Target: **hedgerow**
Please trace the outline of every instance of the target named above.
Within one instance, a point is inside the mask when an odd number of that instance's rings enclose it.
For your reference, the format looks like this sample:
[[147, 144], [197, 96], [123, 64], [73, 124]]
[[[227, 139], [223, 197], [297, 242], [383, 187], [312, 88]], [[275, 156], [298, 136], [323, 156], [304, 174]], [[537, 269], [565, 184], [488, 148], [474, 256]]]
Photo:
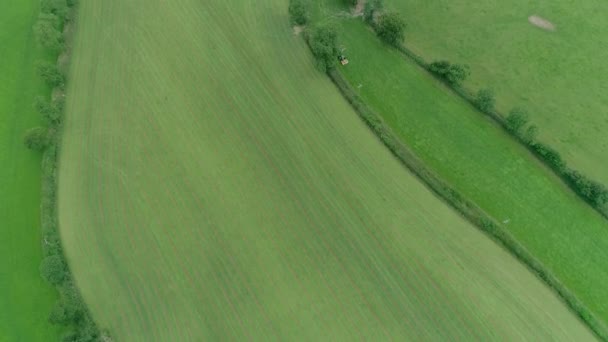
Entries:
[[[59, 298], [49, 316], [49, 322], [65, 326], [68, 330], [61, 340], [65, 342], [76, 342], [111, 341], [108, 333], [100, 331], [91, 316], [75, 284], [62, 248], [58, 230], [56, 205], [57, 191], [57, 161], [61, 128], [61, 117], [64, 107], [65, 99], [63, 92], [66, 77], [54, 63], [40, 62], [37, 67], [40, 76], [53, 91], [54, 96], [50, 98], [40, 97], [36, 99], [34, 106], [44, 119], [47, 127], [39, 127], [29, 130], [24, 140], [25, 144], [34, 149], [44, 150], [42, 161], [41, 219], [43, 242], [43, 259], [40, 266], [40, 276], [56, 288], [59, 294]], [[67, 40], [62, 31], [66, 25], [71, 24], [75, 9], [75, 1], [57, 0], [43, 0], [38, 21], [33, 28], [40, 45], [48, 50], [50, 54], [60, 55], [66, 47]]]
[[522, 108], [516, 107], [506, 116], [496, 110], [494, 94], [490, 89], [481, 89], [475, 95], [459, 84], [447, 81], [442, 75], [438, 75], [424, 59], [410, 50], [403, 44], [398, 44], [394, 46], [406, 57], [428, 71], [452, 89], [455, 93], [495, 121], [514, 138], [521, 143], [535, 156], [546, 165], [557, 175], [577, 194], [608, 220], [608, 190], [606, 186], [583, 175], [579, 172], [569, 167], [557, 150], [543, 143], [537, 141], [538, 129], [537, 125], [529, 124], [527, 111]]
[[474, 203], [468, 200], [424, 165], [422, 161], [404, 144], [392, 132], [389, 126], [385, 124], [379, 115], [374, 112], [363, 102], [350, 85], [336, 69], [328, 71], [328, 75], [359, 116], [370, 128], [385, 146], [391, 151], [393, 155], [428, 187], [447, 203], [454, 208], [464, 217], [506, 248], [559, 295], [562, 300], [568, 305], [575, 314], [583, 320], [600, 339], [608, 341], [608, 329], [572, 292], [520, 243], [506, 230]]

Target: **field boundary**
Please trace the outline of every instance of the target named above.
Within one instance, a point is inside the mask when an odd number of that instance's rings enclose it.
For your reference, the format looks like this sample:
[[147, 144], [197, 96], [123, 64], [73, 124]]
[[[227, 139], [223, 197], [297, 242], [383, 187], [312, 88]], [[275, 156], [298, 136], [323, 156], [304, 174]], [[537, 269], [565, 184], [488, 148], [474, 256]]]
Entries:
[[595, 203], [583, 195], [575, 177], [582, 177], [588, 184], [592, 183], [600, 185], [606, 192], [604, 185], [591, 180], [578, 171], [568, 167], [556, 150], [551, 147], [533, 139], [527, 139], [521, 134], [510, 129], [506, 120], [506, 116], [496, 109], [490, 110], [481, 110], [476, 103], [474, 94], [469, 90], [458, 84], [451, 84], [431, 71], [428, 64], [423, 58], [412, 51], [404, 43], [399, 43], [395, 47], [398, 52], [406, 59], [414, 62], [430, 74], [436, 79], [440, 81], [450, 90], [471, 105], [478, 112], [489, 117], [496, 123], [511, 137], [526, 148], [532, 155], [550, 169], [559, 178], [580, 198], [594, 209], [602, 216], [608, 220], [608, 207], [604, 204]]
[[365, 104], [341, 73], [334, 68], [326, 72], [330, 78], [361, 119], [400, 162], [406, 167], [432, 191], [465, 218], [501, 245], [523, 263], [539, 278], [548, 285], [577, 316], [602, 340], [608, 341], [608, 328], [564, 285], [536, 258], [507, 231], [497, 224], [495, 220], [474, 203], [468, 200], [438, 176], [426, 167], [422, 161], [396, 136], [382, 118]]
[[[43, 148], [41, 168], [41, 223], [43, 259], [40, 268], [41, 276], [57, 289], [59, 297], [49, 317], [51, 323], [60, 325], [70, 328], [63, 337], [63, 341], [112, 341], [108, 332], [100, 330], [94, 321], [76, 285], [63, 250], [58, 226], [57, 207], [57, 195], [58, 191], [57, 172], [58, 159], [62, 128], [62, 117], [65, 100], [65, 82], [68, 74], [70, 55], [70, 46], [76, 21], [77, 3], [68, 1], [68, 7], [63, 8], [52, 5], [42, 9], [35, 27], [39, 42], [56, 60], [55, 64], [51, 64], [54, 71], [50, 73], [57, 77], [53, 80], [62, 79], [54, 84], [48, 84], [52, 90], [50, 99], [40, 99], [35, 106], [45, 119], [46, 125], [46, 143]], [[44, 80], [49, 83], [48, 73], [41, 72]], [[41, 22], [50, 25], [41, 30]], [[48, 104], [45, 106], [38, 106], [40, 102]]]

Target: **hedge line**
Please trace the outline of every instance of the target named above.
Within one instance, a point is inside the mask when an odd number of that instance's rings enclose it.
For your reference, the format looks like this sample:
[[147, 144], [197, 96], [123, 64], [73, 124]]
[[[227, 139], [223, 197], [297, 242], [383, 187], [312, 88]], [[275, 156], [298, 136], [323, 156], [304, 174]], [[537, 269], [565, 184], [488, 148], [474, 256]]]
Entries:
[[328, 70], [328, 75], [360, 117], [391, 152], [394, 156], [434, 192], [467, 219], [512, 253], [551, 288], [556, 292], [559, 296], [580, 319], [585, 322], [600, 339], [608, 341], [608, 327], [601, 321], [569, 290], [537, 259], [507, 231], [498, 224], [478, 206], [468, 200], [430, 170], [425, 165], [410, 149], [397, 138], [388, 125], [384, 123], [380, 116], [374, 112], [365, 104], [337, 69]]
[[[75, 342], [112, 341], [108, 333], [100, 331], [90, 314], [76, 286], [64, 254], [58, 229], [57, 210], [57, 170], [60, 136], [62, 124], [61, 119], [65, 100], [64, 91], [66, 72], [53, 63], [39, 62], [38, 71], [42, 78], [53, 91], [50, 98], [39, 97], [34, 105], [45, 121], [47, 127], [31, 130], [26, 137], [26, 144], [32, 143], [33, 133], [36, 132], [39, 144], [33, 147], [44, 150], [42, 161], [41, 219], [43, 258], [40, 267], [40, 274], [46, 281], [55, 286], [59, 294], [59, 298], [49, 316], [49, 322], [69, 328], [62, 338], [63, 342]], [[33, 30], [39, 42], [49, 53], [58, 56], [68, 54], [69, 33], [68, 26], [73, 25], [76, 3], [72, 0], [42, 0], [41, 5], [41, 12]], [[42, 131], [46, 131], [46, 137], [42, 137]]]
[[487, 115], [497, 123], [511, 136], [526, 147], [530, 152], [553, 171], [557, 175], [582, 199], [593, 207], [598, 212], [603, 216], [608, 219], [608, 189], [602, 184], [589, 178], [578, 171], [568, 167], [566, 163], [558, 152], [550, 146], [537, 141], [534, 137], [513, 129], [509, 126], [506, 116], [502, 114], [493, 108], [480, 108], [475, 95], [460, 85], [448, 82], [443, 78], [439, 76], [431, 70], [431, 64], [427, 63], [423, 58], [419, 56], [402, 44], [398, 44], [396, 47], [405, 57], [413, 61], [418, 65], [428, 71], [429, 73], [452, 89], [456, 94], [476, 108], [482, 113]]

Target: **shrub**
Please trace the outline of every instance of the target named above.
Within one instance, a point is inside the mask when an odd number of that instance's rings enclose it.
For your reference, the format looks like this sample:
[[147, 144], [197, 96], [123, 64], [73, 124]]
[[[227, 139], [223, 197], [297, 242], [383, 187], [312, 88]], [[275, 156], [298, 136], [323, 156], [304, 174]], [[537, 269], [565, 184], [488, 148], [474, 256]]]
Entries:
[[43, 97], [40, 96], [36, 98], [34, 103], [34, 107], [42, 116], [45, 121], [50, 124], [55, 124], [60, 122], [62, 110], [63, 110], [64, 101], [63, 97], [51, 103]]
[[34, 28], [34, 32], [37, 40], [40, 45], [45, 48], [54, 52], [55, 52], [63, 48], [63, 38], [61, 33], [58, 29], [56, 24], [56, 20], [39, 19]]
[[495, 99], [493, 91], [489, 89], [480, 89], [476, 95], [474, 102], [475, 106], [480, 110], [485, 113], [490, 113], [494, 111], [495, 107]]
[[309, 19], [308, 3], [307, 0], [291, 0], [289, 4], [289, 9], [288, 9], [291, 20], [294, 24], [299, 25], [303, 25], [307, 23]]
[[399, 13], [395, 12], [390, 12], [381, 15], [376, 26], [376, 31], [378, 36], [387, 43], [391, 45], [397, 46], [403, 41], [404, 37], [404, 32], [406, 25], [403, 20]]
[[44, 258], [40, 266], [40, 273], [43, 278], [50, 283], [54, 285], [58, 285], [62, 283], [66, 278], [67, 268], [62, 258], [58, 255], [52, 255]]
[[48, 136], [48, 130], [43, 127], [36, 127], [28, 130], [24, 137], [24, 143], [27, 148], [37, 151], [43, 151], [47, 146], [49, 141]]
[[596, 206], [602, 206], [608, 203], [608, 190], [601, 184], [591, 180], [586, 177], [577, 171], [573, 170], [570, 170], [564, 173], [564, 175], [577, 192], [591, 203]]
[[509, 130], [514, 133], [520, 133], [521, 129], [529, 122], [529, 117], [528, 112], [521, 108], [517, 107], [511, 110], [506, 118], [506, 125]]
[[365, 2], [365, 3], [363, 12], [364, 20], [368, 23], [372, 24], [374, 22], [375, 14], [379, 12], [383, 9], [384, 5], [382, 0], [369, 0]]
[[56, 86], [62, 87], [65, 81], [64, 77], [58, 69], [56, 64], [44, 61], [42, 61], [37, 63], [37, 72], [45, 82], [51, 87], [58, 87]]
[[565, 163], [562, 159], [560, 154], [555, 150], [548, 146], [540, 143], [536, 143], [531, 145], [535, 152], [546, 162], [552, 167], [556, 170], [561, 173], [565, 167]]
[[525, 130], [527, 131], [523, 134], [522, 138], [528, 145], [532, 145], [536, 139], [536, 138], [538, 134], [538, 127], [535, 125], [531, 125]]
[[311, 33], [309, 39], [309, 43], [312, 52], [315, 57], [317, 66], [321, 71], [325, 72], [330, 69], [333, 68], [337, 60], [339, 53], [337, 32], [333, 26], [323, 25], [314, 28]]
[[430, 71], [450, 84], [457, 85], [464, 81], [470, 74], [469, 67], [465, 65], [452, 64], [447, 61], [437, 61], [432, 63], [428, 67]]
[[65, 18], [68, 12], [68, 3], [64, 0], [41, 0], [41, 13], [48, 13], [56, 15], [61, 18]]

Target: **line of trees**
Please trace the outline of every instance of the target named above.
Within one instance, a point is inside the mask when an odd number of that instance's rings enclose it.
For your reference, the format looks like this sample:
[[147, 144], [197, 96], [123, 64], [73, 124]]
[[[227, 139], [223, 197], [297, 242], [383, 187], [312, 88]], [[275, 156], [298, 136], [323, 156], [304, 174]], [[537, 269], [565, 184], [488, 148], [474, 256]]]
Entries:
[[565, 161], [555, 149], [537, 140], [538, 126], [529, 123], [529, 115], [525, 109], [518, 107], [514, 108], [505, 116], [501, 115], [496, 108], [495, 94], [491, 89], [483, 88], [473, 95], [461, 85], [471, 73], [468, 65], [453, 64], [445, 60], [441, 60], [428, 63], [403, 45], [404, 31], [406, 26], [399, 14], [393, 12], [383, 13], [382, 0], [369, 0], [364, 11], [364, 20], [371, 25], [382, 40], [396, 48], [439, 79], [443, 81], [459, 95], [470, 103], [483, 113], [488, 115], [495, 120], [562, 178], [577, 194], [596, 209], [608, 219], [608, 188], [604, 185], [591, 179], [579, 172], [568, 167]]
[[[531, 269], [536, 275], [547, 283], [592, 330], [601, 340], [608, 340], [608, 327], [601, 321], [541, 263], [504, 229], [481, 209], [461, 195], [427, 168], [392, 132], [382, 119], [367, 106], [338, 71], [333, 68], [326, 68], [327, 73], [361, 118], [396, 157], [428, 186], [474, 224], [502, 244]], [[494, 92], [489, 89], [481, 89], [475, 94], [471, 94], [460, 85], [470, 74], [468, 66], [455, 64], [444, 61], [438, 61], [429, 64], [402, 44], [405, 23], [385, 25], [385, 31], [389, 26], [393, 33], [380, 35], [378, 28], [379, 23], [387, 18], [382, 11], [382, 0], [368, 0], [364, 10], [364, 20], [374, 28], [379, 37], [389, 44], [394, 46], [406, 56], [447, 84], [458, 94], [482, 112], [489, 115], [510, 132], [542, 160], [551, 167], [583, 198], [593, 205], [606, 216], [602, 209], [608, 202], [608, 192], [604, 186], [587, 178], [576, 171], [568, 168], [557, 151], [536, 141], [538, 127], [529, 123], [529, 115], [523, 108], [515, 108], [510, 111], [508, 116], [504, 117], [496, 112]], [[391, 16], [394, 22], [399, 16]]]
[[[108, 333], [100, 331], [91, 316], [75, 284], [62, 248], [57, 225], [56, 209], [57, 183], [56, 177], [57, 167], [58, 134], [61, 130], [62, 116], [65, 101], [64, 92], [66, 77], [56, 64], [46, 61], [39, 61], [36, 67], [39, 76], [52, 89], [54, 95], [50, 98], [41, 96], [36, 99], [33, 105], [37, 112], [42, 116], [45, 126], [30, 128], [24, 136], [24, 145], [33, 150], [43, 152], [42, 175], [41, 218], [44, 256], [39, 268], [41, 277], [58, 290], [59, 297], [49, 316], [49, 323], [66, 326], [68, 330], [62, 338], [62, 342], [105, 342], [112, 341]], [[42, 0], [40, 17], [34, 26], [34, 31], [38, 43], [53, 55], [60, 55], [66, 48], [66, 38], [63, 33], [64, 26], [69, 24], [76, 2], [72, 0]]]

